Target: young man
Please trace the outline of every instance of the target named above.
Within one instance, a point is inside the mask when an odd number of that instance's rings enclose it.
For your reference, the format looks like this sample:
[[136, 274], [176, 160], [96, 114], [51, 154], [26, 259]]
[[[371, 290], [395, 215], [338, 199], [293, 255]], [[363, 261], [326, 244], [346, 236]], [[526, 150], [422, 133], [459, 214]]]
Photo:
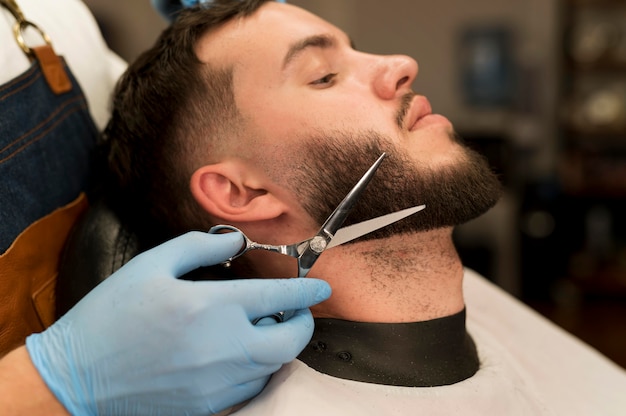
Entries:
[[[606, 415], [626, 406], [619, 390], [626, 387], [625, 373], [464, 270], [451, 239], [452, 228], [485, 212], [498, 201], [501, 186], [480, 156], [462, 146], [447, 118], [433, 114], [426, 98], [410, 90], [419, 68], [413, 59], [403, 56], [375, 56], [355, 50], [346, 34], [318, 17], [291, 5], [256, 0], [215, 2], [214, 7], [183, 12], [152, 49], [131, 65], [115, 93], [113, 115], [105, 133], [109, 165], [115, 181], [112, 202], [150, 245], [190, 229], [208, 230], [214, 224], [229, 224], [239, 228], [256, 242], [287, 245], [310, 237], [381, 152], [389, 154], [348, 220], [349, 224], [419, 204], [426, 204], [426, 210], [357, 241], [325, 251], [309, 274], [329, 282], [334, 291], [330, 299], [312, 309], [317, 325], [310, 347], [273, 377], [267, 389], [236, 414], [483, 414], [574, 414], [589, 409]], [[251, 252], [231, 265], [238, 275], [286, 277], [295, 275], [296, 263], [289, 257], [263, 252]], [[592, 366], [593, 375], [608, 381], [603, 386], [588, 382], [579, 369]], [[574, 364], [563, 360], [561, 351], [578, 355]], [[468, 308], [470, 336], [465, 325], [465, 304]], [[495, 305], [487, 308], [480, 304], [481, 298]]]

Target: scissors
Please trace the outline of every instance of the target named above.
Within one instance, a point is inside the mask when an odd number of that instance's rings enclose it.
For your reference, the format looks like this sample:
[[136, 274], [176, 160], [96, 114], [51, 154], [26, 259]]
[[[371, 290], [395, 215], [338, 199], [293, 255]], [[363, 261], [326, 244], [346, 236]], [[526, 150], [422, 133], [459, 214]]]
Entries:
[[[424, 209], [426, 205], [420, 205], [378, 217], [349, 226], [340, 228], [372, 178], [385, 157], [387, 153], [383, 153], [365, 173], [326, 220], [315, 236], [297, 243], [286, 245], [277, 245], [263, 244], [252, 241], [238, 228], [228, 225], [218, 225], [211, 228], [208, 233], [217, 233], [223, 231], [233, 231], [240, 232], [244, 238], [244, 244], [241, 250], [224, 263], [227, 264], [249, 251], [258, 249], [278, 253], [296, 258], [298, 265], [298, 277], [305, 277], [323, 252], [328, 249], [345, 243], [384, 227]], [[287, 317], [280, 315], [280, 321]], [[279, 316], [272, 316], [278, 321]]]

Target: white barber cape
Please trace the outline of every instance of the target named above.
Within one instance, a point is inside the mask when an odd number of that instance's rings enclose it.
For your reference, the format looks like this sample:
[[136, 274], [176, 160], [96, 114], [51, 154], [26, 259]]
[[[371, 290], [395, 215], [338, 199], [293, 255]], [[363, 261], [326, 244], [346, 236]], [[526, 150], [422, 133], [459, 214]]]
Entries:
[[626, 415], [626, 371], [541, 316], [471, 270], [466, 270], [464, 284], [467, 312], [467, 328], [476, 343], [481, 363], [479, 371], [467, 380], [448, 386], [420, 388], [386, 386], [340, 379], [317, 372], [298, 360], [289, 363], [274, 375], [262, 393], [237, 411], [231, 408], [230, 413], [238, 416], [255, 415], [324, 416], [341, 415], [378, 416], [401, 415], [495, 415], [554, 415], [559, 416]]
[[[98, 128], [102, 130], [109, 117], [108, 105], [112, 91], [116, 82], [126, 68], [126, 63], [108, 48], [93, 16], [84, 3], [79, 0], [16, 0], [26, 18], [40, 27], [51, 39], [56, 54], [64, 57], [85, 95], [89, 105], [90, 112]], [[26, 71], [31, 64], [14, 39], [12, 28], [16, 20], [4, 7], [0, 7], [0, 86]], [[24, 35], [27, 45], [37, 46], [43, 44], [41, 37], [33, 30], [28, 29]]]

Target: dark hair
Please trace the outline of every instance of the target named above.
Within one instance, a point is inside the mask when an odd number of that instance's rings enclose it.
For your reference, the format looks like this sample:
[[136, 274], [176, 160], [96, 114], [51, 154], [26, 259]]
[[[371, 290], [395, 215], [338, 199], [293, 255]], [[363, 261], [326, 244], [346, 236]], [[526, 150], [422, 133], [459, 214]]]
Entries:
[[192, 196], [189, 187], [190, 176], [210, 155], [211, 143], [234, 126], [238, 113], [234, 99], [231, 70], [218, 62], [202, 63], [194, 51], [201, 36], [233, 19], [252, 15], [266, 0], [217, 0], [208, 8], [199, 7], [183, 11], [161, 35], [154, 46], [142, 54], [125, 72], [115, 89], [112, 102], [112, 116], [104, 131], [101, 149], [106, 164], [105, 197], [127, 227], [139, 235], [146, 245], [152, 245], [186, 231], [203, 227], [201, 211]]

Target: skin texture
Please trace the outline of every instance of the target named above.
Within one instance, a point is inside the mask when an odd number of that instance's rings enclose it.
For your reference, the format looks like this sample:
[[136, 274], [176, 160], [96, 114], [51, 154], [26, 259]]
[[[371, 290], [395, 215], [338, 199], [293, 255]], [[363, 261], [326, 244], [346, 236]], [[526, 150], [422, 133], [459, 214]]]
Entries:
[[[341, 189], [334, 195], [311, 192], [298, 181], [310, 176], [307, 165], [311, 159], [324, 161], [324, 155], [314, 155], [314, 149], [329, 143], [336, 148], [371, 149], [372, 137], [385, 150], [397, 155], [395, 163], [418, 176], [449, 175], [447, 184], [434, 176], [431, 186], [448, 188], [464, 176], [463, 166], [470, 160], [482, 165], [455, 137], [451, 123], [443, 116], [433, 114], [427, 99], [411, 90], [411, 84], [419, 72], [417, 62], [406, 56], [382, 56], [363, 53], [352, 48], [348, 37], [336, 27], [297, 7], [269, 2], [250, 17], [231, 21], [205, 35], [196, 46], [200, 61], [219, 62], [233, 69], [234, 96], [240, 115], [237, 132], [212, 150], [211, 162], [196, 170], [190, 180], [191, 191], [211, 222], [231, 224], [241, 229], [253, 240], [266, 243], [292, 243], [314, 235], [322, 219], [330, 212], [314, 213], [315, 199], [330, 199], [333, 203], [348, 190]], [[462, 290], [462, 265], [452, 242], [452, 226], [483, 213], [497, 201], [500, 189], [497, 180], [483, 165], [468, 186], [476, 187], [462, 195], [452, 192], [432, 208], [430, 223], [413, 226], [383, 237], [334, 248], [323, 253], [309, 275], [327, 280], [333, 288], [333, 297], [313, 309], [315, 316], [374, 322], [411, 322], [446, 316], [460, 311], [464, 306]], [[270, 277], [294, 276], [294, 259], [270, 253], [253, 252], [233, 264], [236, 273]], [[385, 204], [403, 197], [407, 190], [395, 182], [387, 187], [390, 192], [377, 198], [383, 213], [390, 212]], [[470, 212], [436, 222], [437, 214], [447, 203], [471, 206]], [[354, 159], [348, 170], [357, 179], [379, 154], [372, 153], [370, 160]], [[331, 168], [320, 171], [323, 164], [312, 169], [315, 182], [344, 175]], [[380, 177], [389, 180], [389, 172]]]
[[65, 408], [57, 401], [55, 397], [45, 384], [31, 361], [26, 348], [22, 346], [11, 352], [0, 360], [0, 405], [0, 414], [8, 416], [29, 415], [36, 415], [65, 416], [69, 415]]

